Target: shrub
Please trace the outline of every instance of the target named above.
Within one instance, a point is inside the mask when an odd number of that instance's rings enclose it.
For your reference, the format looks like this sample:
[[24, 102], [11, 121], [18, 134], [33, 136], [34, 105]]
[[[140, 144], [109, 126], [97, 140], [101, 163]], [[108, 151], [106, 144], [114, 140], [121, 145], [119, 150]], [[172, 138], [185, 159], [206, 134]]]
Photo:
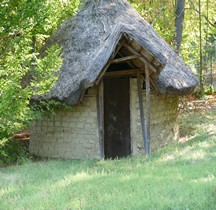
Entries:
[[28, 160], [29, 160], [30, 156], [25, 146], [24, 146], [17, 140], [12, 138], [10, 139], [5, 138], [0, 140], [0, 166], [5, 166], [13, 164], [21, 164]]
[[215, 93], [216, 91], [213, 86], [214, 85], [207, 85], [209, 86], [205, 86], [205, 94], [207, 95], [211, 95]]

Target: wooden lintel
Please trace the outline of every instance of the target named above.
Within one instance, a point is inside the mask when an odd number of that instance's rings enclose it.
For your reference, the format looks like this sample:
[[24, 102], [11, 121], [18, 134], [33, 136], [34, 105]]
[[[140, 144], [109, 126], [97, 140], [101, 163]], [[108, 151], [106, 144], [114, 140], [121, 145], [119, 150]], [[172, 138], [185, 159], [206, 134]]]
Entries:
[[116, 63], [127, 62], [125, 61], [136, 59], [140, 57], [141, 56], [136, 55], [132, 55], [130, 56], [123, 57], [121, 58], [114, 59], [110, 62], [113, 64]]
[[158, 71], [156, 67], [149, 61], [147, 60], [149, 59], [147, 59], [140, 54], [132, 47], [126, 44], [123, 44], [123, 46], [135, 55], [139, 56], [139, 59], [144, 62], [144, 63], [149, 65], [152, 71], [156, 73]]
[[104, 74], [104, 77], [109, 77], [124, 76], [135, 76], [137, 75], [137, 71], [139, 71], [139, 69], [131, 69], [129, 70], [121, 70], [117, 71], [107, 72]]
[[[128, 60], [128, 61], [125, 62], [132, 68], [132, 69], [137, 68], [133, 63]], [[122, 57], [126, 56], [125, 55], [119, 51], [118, 54]]]

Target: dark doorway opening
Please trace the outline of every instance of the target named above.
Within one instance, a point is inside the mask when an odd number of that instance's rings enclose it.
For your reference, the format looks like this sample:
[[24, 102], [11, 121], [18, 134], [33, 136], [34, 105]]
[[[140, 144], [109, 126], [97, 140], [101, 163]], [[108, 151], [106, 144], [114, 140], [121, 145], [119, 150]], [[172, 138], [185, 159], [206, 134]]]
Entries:
[[118, 158], [125, 157], [131, 154], [131, 149], [130, 126], [130, 86], [128, 76], [123, 78], [104, 78], [104, 148], [105, 158]]

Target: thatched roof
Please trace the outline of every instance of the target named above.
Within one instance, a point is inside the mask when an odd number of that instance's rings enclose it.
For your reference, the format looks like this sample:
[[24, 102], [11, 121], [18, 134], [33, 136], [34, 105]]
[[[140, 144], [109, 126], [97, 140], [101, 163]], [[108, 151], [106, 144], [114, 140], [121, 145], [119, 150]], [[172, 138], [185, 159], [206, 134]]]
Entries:
[[63, 64], [59, 72], [59, 79], [49, 93], [43, 96], [44, 99], [56, 99], [73, 105], [79, 101], [81, 96], [87, 88], [93, 86], [118, 45], [123, 36], [135, 41], [150, 55], [157, 60], [159, 71], [157, 76], [154, 80], [156, 88], [159, 93], [177, 95], [183, 95], [191, 93], [197, 85], [197, 79], [186, 64], [181, 60], [167, 43], [154, 30], [132, 7], [126, 0], [84, 0], [85, 3], [76, 16], [66, 21], [51, 39], [49, 43], [58, 42], [62, 47]]

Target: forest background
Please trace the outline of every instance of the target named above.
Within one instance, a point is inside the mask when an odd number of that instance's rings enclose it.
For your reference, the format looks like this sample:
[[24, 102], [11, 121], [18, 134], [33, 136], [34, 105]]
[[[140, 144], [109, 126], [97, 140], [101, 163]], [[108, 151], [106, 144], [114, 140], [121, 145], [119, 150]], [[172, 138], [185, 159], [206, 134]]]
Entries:
[[[57, 79], [54, 74], [60, 67], [62, 62], [60, 54], [61, 50], [59, 46], [53, 46], [45, 51], [43, 47], [49, 38], [64, 21], [71, 16], [75, 15], [78, 9], [83, 4], [78, 0], [50, 0], [46, 1], [42, 0], [1, 0], [0, 3], [0, 156], [3, 157], [7, 155], [4, 149], [15, 132], [29, 126], [32, 120], [39, 119], [47, 110], [50, 111], [61, 105], [56, 101], [42, 102], [40, 105], [31, 103], [31, 95], [40, 95], [48, 91]], [[205, 84], [205, 75], [210, 73], [212, 76], [216, 71], [216, 4], [215, 0], [129, 0], [133, 6], [154, 28], [174, 49], [179, 55], [192, 69], [198, 76], [200, 80], [199, 88], [198, 92], [202, 95], [207, 91], [213, 92], [212, 86], [207, 87]]]

